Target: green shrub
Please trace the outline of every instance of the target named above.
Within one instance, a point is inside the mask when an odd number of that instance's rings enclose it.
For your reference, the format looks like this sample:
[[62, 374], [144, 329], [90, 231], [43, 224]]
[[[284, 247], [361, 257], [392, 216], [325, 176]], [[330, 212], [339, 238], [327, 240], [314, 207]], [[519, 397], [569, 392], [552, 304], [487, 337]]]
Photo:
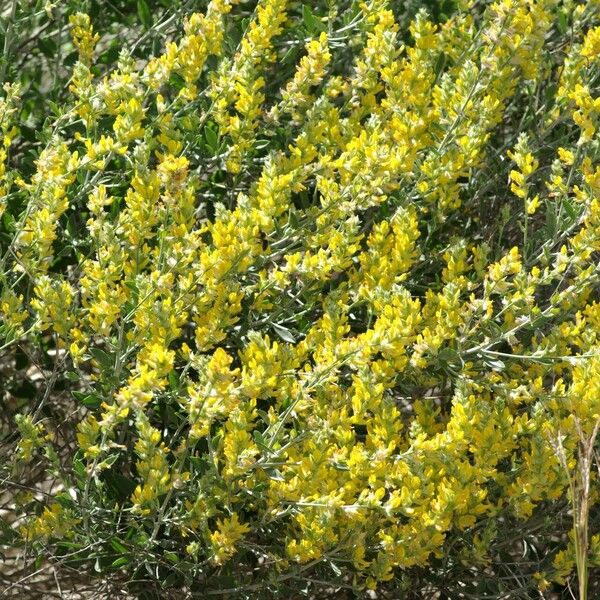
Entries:
[[[560, 591], [577, 574], [581, 599], [598, 583], [593, 568], [600, 563], [595, 452], [600, 416], [600, 268], [600, 182], [599, 145], [600, 5], [597, 1], [515, 0], [400, 5], [386, 0], [299, 2], [282, 0], [138, 3], [10, 5], [3, 26], [5, 87], [0, 104], [0, 212], [0, 337], [3, 384], [6, 502], [0, 542], [31, 560], [112, 579], [138, 597], [369, 597], [369, 590], [391, 597], [531, 598]], [[9, 593], [23, 584], [9, 580]]]

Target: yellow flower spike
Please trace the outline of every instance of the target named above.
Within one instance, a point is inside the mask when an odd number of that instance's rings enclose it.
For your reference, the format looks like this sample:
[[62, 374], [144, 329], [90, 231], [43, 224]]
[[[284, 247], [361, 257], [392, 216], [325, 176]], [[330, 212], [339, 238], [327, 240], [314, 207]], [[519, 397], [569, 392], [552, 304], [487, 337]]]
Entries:
[[69, 535], [70, 530], [80, 522], [80, 519], [72, 517], [68, 510], [58, 503], [54, 503], [45, 507], [41, 515], [22, 527], [21, 531], [28, 540], [32, 541], [36, 541], [40, 540], [47, 541], [52, 538], [59, 539], [63, 538]]
[[596, 27], [589, 30], [586, 35], [580, 53], [584, 57], [590, 59], [597, 59], [600, 55], [600, 27]]
[[100, 38], [98, 34], [94, 34], [89, 15], [79, 12], [69, 17], [69, 22], [72, 26], [71, 35], [74, 43], [79, 53], [80, 62], [88, 66], [91, 64], [95, 45]]
[[217, 530], [210, 534], [210, 538], [213, 548], [213, 552], [212, 561], [220, 566], [232, 557], [236, 550], [236, 545], [250, 529], [249, 525], [240, 523], [237, 513], [234, 513], [231, 518], [219, 519], [217, 522]]
[[152, 510], [156, 505], [158, 498], [168, 491], [171, 483], [171, 477], [169, 465], [167, 458], [168, 450], [162, 441], [160, 432], [151, 426], [147, 418], [142, 412], [138, 412], [136, 419], [136, 424], [139, 436], [134, 448], [138, 457], [136, 464], [138, 478], [141, 482], [134, 491], [131, 498], [134, 510], [144, 515], [150, 514]]
[[524, 201], [526, 211], [528, 215], [534, 214], [539, 204], [539, 194], [532, 198], [529, 197], [529, 186], [526, 182], [535, 172], [539, 166], [539, 161], [529, 152], [528, 137], [522, 134], [514, 150], [507, 153], [510, 159], [515, 162], [519, 170], [513, 170], [510, 172], [511, 190], [515, 195]]
[[[6, 194], [8, 234], [15, 230], [0, 294], [3, 345], [23, 339], [51, 346], [106, 402], [82, 416], [76, 440], [84, 460], [106, 470], [116, 458], [133, 490], [116, 511], [123, 525], [140, 516], [165, 524], [148, 543], [173, 547], [165, 558], [224, 566], [240, 548], [265, 553], [252, 569], [268, 565], [286, 576], [295, 562], [310, 570], [312, 560], [337, 568], [357, 587], [411, 582], [411, 566], [423, 567], [451, 547], [458, 560], [477, 569], [493, 556], [496, 534], [481, 525], [511, 514], [524, 518], [563, 495], [566, 483], [547, 438], [564, 434], [568, 469], [575, 468], [576, 418], [588, 429], [598, 413], [594, 403], [596, 362], [582, 360], [599, 346], [593, 257], [600, 246], [599, 170], [591, 152], [600, 105], [592, 90], [597, 36], [584, 9], [555, 8], [551, 0], [508, 0], [490, 4], [475, 17], [461, 10], [436, 24], [421, 11], [407, 32], [383, 0], [364, 2], [340, 33], [337, 9], [312, 17], [329, 31], [306, 41], [295, 71], [279, 61], [295, 39], [299, 8], [279, 0], [259, 0], [236, 49], [229, 44], [229, 32], [248, 9], [226, 18], [234, 2], [211, 0], [204, 14], [183, 15], [183, 31], [144, 67], [125, 52], [102, 79], [89, 68], [96, 36], [84, 17], [74, 27], [82, 57], [73, 70], [66, 114], [25, 181], [19, 175], [14, 113], [0, 110], [0, 194]], [[546, 135], [542, 154], [531, 134], [510, 151], [509, 183], [489, 178], [487, 169], [502, 140], [518, 135], [514, 128], [525, 88], [542, 89], [551, 74], [558, 82], [552, 114], [538, 116], [541, 133], [560, 124], [562, 140], [581, 136], [577, 149]], [[482, 211], [498, 185], [517, 195], [527, 216], [548, 205], [548, 219], [530, 219], [541, 247], [523, 252], [511, 213]], [[21, 453], [31, 458], [52, 445], [34, 421], [23, 427]], [[559, 9], [573, 29], [573, 44], [556, 54], [553, 29]], [[61, 509], [50, 508], [36, 526], [45, 539], [61, 533]], [[100, 502], [99, 510], [111, 514], [90, 473], [87, 499], [76, 512]], [[258, 549], [270, 535], [279, 535], [281, 543]], [[306, 7], [301, 14], [308, 31], [312, 15]], [[281, 99], [267, 97], [273, 86], [281, 88]]]
[[293, 119], [300, 122], [312, 98], [310, 93], [312, 88], [320, 84], [324, 77], [326, 68], [332, 58], [329, 51], [327, 34], [323, 31], [317, 39], [312, 39], [306, 43], [305, 48], [307, 54], [301, 59], [294, 76], [282, 91], [282, 101], [271, 109], [268, 118], [278, 121], [284, 113], [290, 113]]
[[558, 150], [558, 155], [561, 162], [568, 166], [573, 165], [575, 157], [572, 151], [561, 147]]
[[31, 461], [33, 457], [33, 452], [41, 448], [45, 445], [46, 435], [46, 431], [44, 426], [41, 422], [35, 423], [29, 415], [23, 415], [19, 414], [15, 416], [15, 423], [21, 437], [18, 444], [17, 451], [18, 458], [26, 463]]
[[[254, 17], [241, 41], [239, 50], [230, 66], [222, 62], [223, 69], [213, 81], [210, 92], [211, 98], [217, 102], [216, 106], [215, 117], [222, 134], [231, 136], [232, 143], [226, 163], [227, 169], [233, 173], [238, 173], [241, 167], [241, 160], [250, 149], [253, 143], [264, 96], [262, 92], [265, 83], [260, 73], [261, 67], [273, 61], [276, 55], [271, 51], [273, 38], [281, 32], [286, 16], [287, 0], [261, 0], [258, 4]], [[229, 106], [235, 107], [238, 114], [230, 116], [227, 110]]]

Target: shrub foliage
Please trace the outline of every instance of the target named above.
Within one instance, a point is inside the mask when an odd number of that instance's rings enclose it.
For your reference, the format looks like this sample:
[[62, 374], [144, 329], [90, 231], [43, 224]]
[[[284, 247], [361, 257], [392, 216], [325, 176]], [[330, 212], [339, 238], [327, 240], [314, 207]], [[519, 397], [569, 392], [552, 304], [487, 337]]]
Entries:
[[139, 2], [47, 4], [33, 9], [13, 1], [4, 15], [2, 77], [6, 80], [0, 101], [0, 367], [2, 371], [3, 447], [12, 453], [2, 468], [7, 511], [0, 515], [4, 546], [67, 568], [117, 578], [132, 593], [147, 597], [262, 597], [341, 593], [365, 598], [369, 589], [404, 597], [534, 598], [558, 590], [578, 573], [581, 594], [600, 560], [600, 536], [594, 535], [596, 487], [594, 444], [600, 420], [600, 162], [600, 2], [563, 0], [511, 0], [425, 4], [367, 1]]

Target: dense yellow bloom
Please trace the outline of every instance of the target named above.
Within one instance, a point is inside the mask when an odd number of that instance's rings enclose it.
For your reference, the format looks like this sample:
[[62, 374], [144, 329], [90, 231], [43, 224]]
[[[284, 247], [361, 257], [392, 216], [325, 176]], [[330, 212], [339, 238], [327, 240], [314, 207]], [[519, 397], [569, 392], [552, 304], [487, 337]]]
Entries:
[[150, 514], [151, 510], [157, 499], [168, 491], [172, 483], [167, 458], [168, 450], [161, 440], [160, 432], [150, 425], [147, 418], [143, 413], [139, 411], [136, 422], [139, 437], [135, 445], [135, 451], [138, 457], [136, 466], [141, 483], [137, 485], [131, 497], [133, 509], [143, 515]]
[[15, 420], [20, 436], [18, 447], [18, 455], [19, 459], [25, 462], [30, 462], [33, 456], [33, 452], [43, 447], [47, 440], [51, 439], [50, 435], [45, 433], [45, 429], [42, 422], [34, 423], [31, 417], [27, 415], [17, 415]]
[[533, 199], [529, 198], [527, 181], [531, 176], [539, 167], [539, 162], [528, 150], [528, 141], [526, 135], [521, 135], [514, 151], [508, 153], [509, 158], [516, 163], [518, 170], [511, 170], [510, 174], [511, 184], [511, 191], [518, 197], [524, 200], [527, 214], [534, 214], [539, 204], [539, 196], [536, 195]]
[[78, 427], [77, 440], [80, 448], [84, 454], [85, 457], [93, 459], [100, 455], [101, 449], [97, 443], [101, 428], [99, 423], [93, 415], [89, 415], [86, 419], [81, 422]]
[[0, 145], [0, 219], [4, 212], [6, 204], [6, 197], [9, 191], [10, 185], [7, 176], [7, 165], [10, 146], [17, 133], [17, 129], [14, 124], [19, 99], [20, 89], [18, 85], [5, 83], [3, 87], [4, 96], [0, 96], [0, 130], [2, 134], [2, 139]]
[[249, 525], [240, 523], [237, 513], [234, 513], [232, 517], [217, 521], [217, 530], [212, 533], [210, 537], [213, 545], [214, 553], [212, 559], [216, 564], [221, 564], [231, 557], [236, 550], [235, 546], [250, 529]]
[[[127, 48], [103, 76], [92, 63], [97, 38], [87, 14], [72, 15], [72, 38], [78, 52], [65, 111], [25, 177], [12, 157], [19, 89], [7, 86], [0, 102], [0, 212], [4, 211], [0, 281], [1, 345], [56, 351], [57, 370], [69, 369], [80, 417], [73, 488], [82, 502], [70, 509], [66, 498], [39, 511], [23, 533], [46, 542], [77, 529], [96, 536], [89, 521], [119, 514], [115, 539], [132, 526], [129, 544], [195, 569], [219, 569], [243, 548], [260, 577], [263, 563], [273, 572], [342, 566], [358, 588], [374, 588], [457, 547], [458, 564], [485, 567], [493, 562], [502, 518], [522, 521], [566, 495], [581, 433], [589, 436], [600, 419], [600, 309], [596, 258], [600, 247], [600, 167], [597, 156], [599, 105], [596, 77], [600, 38], [593, 11], [550, 0], [499, 0], [483, 7], [461, 1], [455, 15], [435, 21], [422, 9], [403, 30], [386, 0], [354, 3], [351, 22], [332, 2], [326, 15], [284, 0], [259, 0], [251, 12], [245, 2], [210, 0], [204, 13], [186, 15], [181, 32], [143, 66]], [[21, 416], [18, 458], [25, 461], [53, 445], [38, 419]], [[533, 576], [541, 587], [566, 578], [572, 567], [568, 547]], [[560, 10], [571, 19], [574, 40], [566, 49], [556, 41]], [[564, 461], [551, 442], [561, 439]], [[297, 65], [286, 68], [297, 50]], [[599, 554], [597, 538], [589, 553]]]
[[581, 56], [590, 59], [596, 59], [600, 54], [600, 27], [596, 27], [589, 30], [586, 36], [580, 52]]
[[326, 68], [331, 58], [331, 54], [328, 49], [327, 33], [322, 32], [318, 39], [310, 40], [306, 45], [306, 55], [301, 59], [293, 79], [289, 81], [282, 93], [282, 101], [270, 111], [270, 118], [280, 119], [282, 113], [290, 113], [294, 119], [299, 121], [312, 99], [311, 88], [320, 84], [324, 77]]
[[52, 538], [59, 539], [69, 535], [71, 531], [81, 520], [71, 516], [68, 511], [58, 503], [53, 503], [49, 506], [45, 507], [43, 513], [21, 529], [25, 538], [32, 541], [43, 540], [48, 540]]
[[[266, 83], [261, 74], [261, 67], [275, 58], [272, 48], [273, 38], [281, 32], [286, 15], [287, 0], [260, 0], [253, 19], [241, 41], [240, 48], [232, 62], [224, 61], [214, 81], [210, 93], [216, 104], [215, 118], [221, 129], [221, 133], [230, 135], [232, 143], [227, 160], [227, 169], [236, 174], [240, 169], [242, 157], [251, 148], [265, 96], [262, 91]], [[228, 113], [230, 106], [236, 110], [234, 116]]]
[[78, 51], [81, 62], [88, 66], [91, 62], [95, 45], [100, 38], [98, 34], [94, 34], [89, 15], [82, 13], [77, 13], [70, 16], [69, 21], [72, 27], [71, 34], [74, 43]]
[[75, 179], [75, 171], [81, 162], [77, 151], [70, 152], [65, 142], [54, 140], [40, 155], [37, 161], [37, 170], [29, 184], [23, 184], [26, 190], [32, 194], [32, 204], [21, 227], [17, 243], [23, 262], [32, 268], [46, 271], [53, 257], [53, 244], [57, 236], [58, 220], [68, 208], [67, 190]]

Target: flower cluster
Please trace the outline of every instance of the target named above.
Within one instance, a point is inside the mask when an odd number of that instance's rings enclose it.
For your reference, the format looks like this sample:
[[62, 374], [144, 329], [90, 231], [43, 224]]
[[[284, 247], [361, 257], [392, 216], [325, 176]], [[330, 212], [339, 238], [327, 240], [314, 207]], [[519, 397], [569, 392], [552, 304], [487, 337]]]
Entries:
[[[19, 91], [9, 85], [0, 104], [0, 206], [11, 219], [10, 240], [3, 245], [0, 308], [3, 346], [31, 343], [59, 349], [79, 406], [71, 490], [76, 501], [50, 504], [21, 529], [28, 541], [56, 542], [66, 535], [81, 551], [127, 532], [133, 572], [144, 562], [184, 564], [190, 583], [234, 564], [241, 585], [260, 587], [260, 572], [285, 581], [315, 568], [351, 576], [357, 589], [376, 588], [449, 552], [468, 565], [489, 565], [505, 521], [524, 523], [568, 496], [581, 436], [590, 438], [600, 422], [600, 163], [598, 63], [600, 5], [552, 0], [500, 0], [482, 8], [461, 1], [455, 13], [438, 23], [422, 10], [403, 32], [387, 0], [353, 2], [350, 17], [332, 3], [320, 17], [285, 0], [259, 0], [251, 14], [235, 1], [211, 0], [204, 14], [187, 15], [181, 33], [141, 67], [127, 49], [105, 74], [93, 64], [97, 35], [87, 14], [71, 16], [71, 36], [79, 58], [73, 68], [69, 101], [26, 178], [9, 159]], [[569, 549], [553, 547], [526, 585], [543, 587], [570, 575]], [[27, 461], [46, 440], [36, 419], [21, 416], [19, 457]], [[562, 20], [569, 19], [570, 47], [563, 47]], [[302, 23], [310, 25], [309, 39], [294, 39]], [[242, 37], [231, 44], [232, 28]]]

